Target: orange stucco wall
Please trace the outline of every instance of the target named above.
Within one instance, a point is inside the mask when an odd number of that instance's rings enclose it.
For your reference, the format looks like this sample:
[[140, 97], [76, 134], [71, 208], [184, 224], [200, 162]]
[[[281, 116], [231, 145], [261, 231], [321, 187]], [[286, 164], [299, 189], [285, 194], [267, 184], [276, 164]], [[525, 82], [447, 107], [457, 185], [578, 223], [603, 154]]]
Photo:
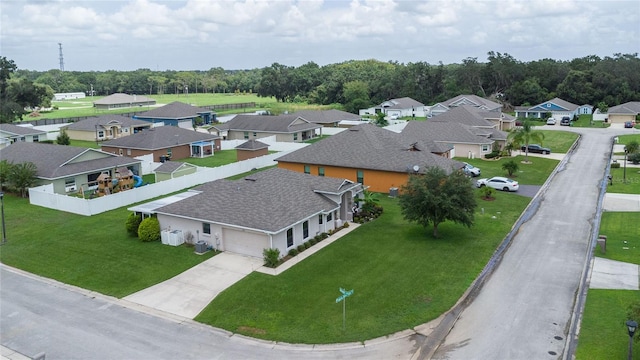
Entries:
[[[387, 193], [391, 187], [399, 188], [408, 182], [408, 173], [402, 173], [382, 171], [362, 169], [364, 173], [364, 186], [369, 187], [368, 191]], [[325, 176], [329, 177], [342, 178], [357, 182], [357, 169], [340, 167], [326, 166], [310, 165], [310, 174], [314, 175], [318, 175], [318, 168], [324, 166]], [[279, 161], [277, 167], [299, 172], [304, 172], [304, 164], [285, 162]]]

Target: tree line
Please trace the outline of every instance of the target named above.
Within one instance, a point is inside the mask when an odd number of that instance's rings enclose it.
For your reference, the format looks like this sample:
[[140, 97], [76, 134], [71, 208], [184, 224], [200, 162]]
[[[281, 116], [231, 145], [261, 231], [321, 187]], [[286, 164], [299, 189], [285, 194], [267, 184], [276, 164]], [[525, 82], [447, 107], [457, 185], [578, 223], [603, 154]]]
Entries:
[[469, 57], [456, 64], [444, 64], [383, 62], [375, 60], [356, 60], [322, 66], [312, 62], [296, 67], [275, 63], [267, 67], [248, 70], [227, 70], [217, 67], [204, 71], [153, 71], [149, 69], [126, 71], [85, 72], [52, 70], [41, 72], [14, 68], [7, 72], [4, 66], [11, 61], [3, 58], [1, 78], [5, 85], [7, 73], [11, 75], [9, 82], [25, 85], [29, 83], [53, 92], [84, 92], [88, 95], [107, 95], [119, 92], [143, 95], [195, 93], [254, 93], [266, 97], [273, 97], [282, 102], [303, 102], [326, 105], [341, 104], [346, 111], [354, 112], [392, 98], [410, 97], [425, 104], [433, 104], [461, 94], [473, 94], [502, 102], [506, 110], [519, 105], [534, 105], [557, 96], [572, 103], [611, 106], [640, 99], [640, 60], [637, 54], [616, 54], [602, 58], [594, 55], [563, 61], [548, 58], [529, 62], [519, 61], [509, 54], [490, 51], [485, 62]]

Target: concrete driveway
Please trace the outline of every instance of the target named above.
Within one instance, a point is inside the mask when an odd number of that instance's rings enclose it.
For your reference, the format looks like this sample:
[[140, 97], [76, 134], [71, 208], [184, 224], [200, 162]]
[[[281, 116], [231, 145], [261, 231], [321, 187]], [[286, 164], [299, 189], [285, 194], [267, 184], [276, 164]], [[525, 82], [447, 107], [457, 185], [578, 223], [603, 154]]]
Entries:
[[125, 297], [124, 300], [156, 309], [172, 314], [192, 319], [197, 315], [221, 292], [263, 265], [263, 259], [224, 252], [168, 280]]

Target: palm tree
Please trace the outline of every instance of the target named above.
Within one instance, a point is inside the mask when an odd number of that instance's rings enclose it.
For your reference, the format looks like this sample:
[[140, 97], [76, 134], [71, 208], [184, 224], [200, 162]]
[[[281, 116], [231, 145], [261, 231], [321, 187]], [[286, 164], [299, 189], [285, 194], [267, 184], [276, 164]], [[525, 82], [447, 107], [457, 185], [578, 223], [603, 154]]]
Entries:
[[531, 120], [525, 119], [521, 127], [509, 133], [508, 138], [515, 146], [517, 148], [523, 145], [525, 146], [525, 162], [528, 162], [528, 147], [530, 143], [534, 142], [538, 142], [542, 144], [542, 140], [544, 139], [544, 135], [542, 132], [534, 130]]

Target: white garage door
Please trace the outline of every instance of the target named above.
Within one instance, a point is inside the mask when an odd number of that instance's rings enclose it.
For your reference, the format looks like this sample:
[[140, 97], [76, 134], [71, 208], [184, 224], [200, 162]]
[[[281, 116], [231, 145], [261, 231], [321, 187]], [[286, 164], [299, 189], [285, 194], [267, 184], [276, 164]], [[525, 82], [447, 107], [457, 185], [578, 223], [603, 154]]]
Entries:
[[264, 235], [255, 233], [238, 231], [236, 230], [224, 229], [223, 232], [223, 250], [240, 254], [263, 258], [263, 249], [269, 247], [268, 238]]

